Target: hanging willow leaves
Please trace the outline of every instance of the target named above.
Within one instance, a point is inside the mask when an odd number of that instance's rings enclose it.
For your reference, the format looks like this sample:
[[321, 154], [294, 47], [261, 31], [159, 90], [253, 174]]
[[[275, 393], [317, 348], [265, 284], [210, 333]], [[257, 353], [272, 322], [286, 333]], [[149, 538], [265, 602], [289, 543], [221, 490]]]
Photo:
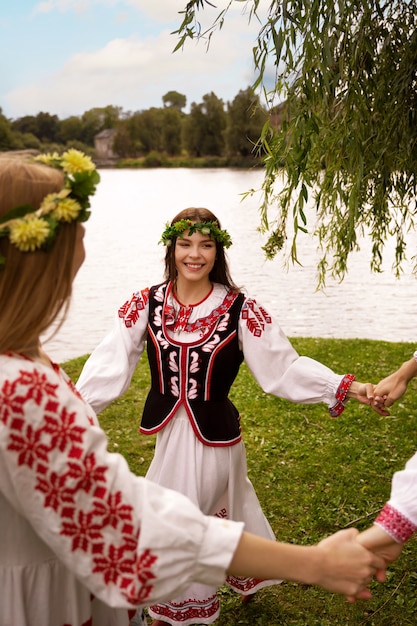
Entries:
[[[417, 14], [415, 3], [406, 0], [272, 0], [262, 18], [253, 51], [254, 65], [257, 73], [254, 88], [262, 87], [271, 105], [271, 123], [262, 131], [257, 148], [264, 153], [265, 174], [261, 204], [261, 226], [270, 236], [264, 250], [270, 258], [283, 249], [289, 235], [293, 240], [289, 247], [292, 260], [297, 261], [296, 236], [305, 231], [316, 235], [323, 251], [318, 266], [320, 284], [324, 283], [327, 272], [343, 280], [346, 272], [349, 254], [358, 247], [359, 236], [365, 232], [372, 242], [370, 265], [373, 271], [380, 271], [386, 242], [389, 237], [395, 237], [393, 268], [398, 276], [408, 251], [405, 242], [407, 232], [414, 228], [416, 211], [417, 140]], [[214, 6], [205, 0], [190, 0], [184, 12], [194, 20], [176, 31], [179, 37], [204, 35], [199, 30], [198, 13], [209, 10], [213, 16], [210, 36], [219, 24]], [[246, 0], [246, 11], [250, 19], [260, 19], [260, 0]], [[272, 90], [265, 87], [267, 68], [275, 67], [275, 84]], [[306, 224], [305, 207], [308, 201], [315, 206], [314, 223]], [[285, 185], [279, 196], [275, 193], [277, 180], [283, 175]], [[233, 0], [221, 12], [222, 26]], [[273, 122], [273, 114], [279, 111], [281, 121], [278, 127]], [[287, 232], [291, 215], [291, 236]]]

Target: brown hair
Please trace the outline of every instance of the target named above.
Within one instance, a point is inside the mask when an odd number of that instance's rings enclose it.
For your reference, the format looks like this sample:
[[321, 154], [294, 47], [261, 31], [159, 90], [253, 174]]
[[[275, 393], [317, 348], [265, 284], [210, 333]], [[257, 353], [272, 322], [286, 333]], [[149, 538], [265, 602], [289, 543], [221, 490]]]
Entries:
[[[216, 259], [212, 270], [208, 278], [213, 282], [220, 283], [230, 288], [238, 290], [231, 277], [223, 245], [216, 240]], [[189, 219], [193, 222], [215, 222], [220, 230], [222, 228], [219, 220], [212, 212], [205, 208], [190, 207], [183, 210], [172, 219], [171, 225], [178, 221], [185, 219]], [[175, 260], [175, 252], [176, 238], [173, 239], [172, 245], [166, 247], [165, 262], [165, 280], [175, 283], [177, 275]]]
[[[72, 291], [73, 267], [77, 222], [66, 224], [60, 224], [58, 232], [51, 248], [46, 251], [21, 252], [9, 241], [8, 237], [0, 237], [0, 252], [6, 259], [4, 266], [0, 268], [0, 353], [7, 351], [25, 352], [36, 347], [40, 337], [56, 319], [62, 309], [66, 311]], [[11, 158], [3, 156], [0, 160], [0, 217], [11, 209], [26, 203], [37, 209], [46, 195], [61, 190], [64, 184], [64, 177], [61, 171], [39, 163], [32, 162], [22, 157]]]

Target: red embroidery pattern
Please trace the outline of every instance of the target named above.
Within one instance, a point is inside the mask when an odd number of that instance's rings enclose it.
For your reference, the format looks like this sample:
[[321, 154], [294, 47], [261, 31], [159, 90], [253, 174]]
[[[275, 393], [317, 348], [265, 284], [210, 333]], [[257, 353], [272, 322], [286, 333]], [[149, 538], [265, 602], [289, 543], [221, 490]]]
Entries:
[[179, 330], [185, 330], [185, 332], [196, 332], [203, 328], [208, 331], [216, 324], [220, 317], [227, 313], [239, 294], [239, 292], [229, 291], [226, 295], [221, 305], [212, 311], [205, 317], [197, 319], [195, 322], [189, 324], [188, 319], [193, 309], [192, 307], [182, 307], [176, 321], [175, 318], [175, 310], [171, 305], [167, 304], [164, 308], [164, 316], [166, 325], [170, 326], [174, 323], [174, 331]]
[[[0, 392], [0, 421], [10, 430], [7, 449], [15, 454], [16, 462], [19, 467], [27, 467], [35, 477], [34, 489], [42, 495], [44, 507], [53, 510], [60, 519], [60, 534], [69, 539], [72, 552], [79, 551], [89, 555], [94, 573], [100, 574], [106, 586], [111, 583], [118, 586], [128, 601], [135, 605], [145, 603], [154, 587], [151, 581], [156, 578], [152, 569], [158, 557], [147, 550], [137, 555], [139, 532], [133, 517], [131, 505], [125, 502], [121, 491], [112, 491], [107, 475], [108, 468], [97, 463], [95, 452], [85, 449], [86, 428], [76, 424], [76, 414], [60, 404], [57, 394], [58, 385], [51, 384], [46, 376], [36, 371], [21, 370], [15, 380], [6, 380]], [[42, 414], [42, 421], [36, 425], [27, 422], [24, 417], [26, 403], [36, 403]], [[112, 543], [108, 541], [110, 528]], [[55, 457], [59, 451], [59, 463]]]
[[151, 605], [150, 610], [163, 620], [167, 618], [174, 621], [181, 622], [191, 621], [203, 618], [215, 618], [220, 609], [219, 600], [215, 594], [204, 600], [198, 600], [190, 598], [181, 603], [168, 602], [164, 604]]
[[394, 540], [400, 543], [405, 543], [417, 530], [417, 526], [401, 513], [389, 504], [386, 503], [374, 522], [382, 527]]
[[[247, 577], [243, 577], [227, 576], [225, 583], [226, 582], [235, 592], [242, 593], [249, 592], [255, 589], [260, 585], [264, 586], [265, 581], [261, 579], [251, 578]], [[228, 513], [226, 508], [222, 508], [218, 512], [214, 513], [215, 517], [224, 518], [228, 519]]]
[[336, 402], [333, 406], [329, 408], [329, 412], [332, 417], [336, 417], [340, 415], [344, 411], [345, 407], [344, 401], [345, 401], [347, 393], [352, 383], [355, 379], [355, 376], [351, 374], [346, 374], [343, 378], [335, 394]]
[[242, 319], [246, 320], [247, 327], [252, 334], [256, 337], [261, 337], [265, 327], [265, 324], [270, 324], [272, 320], [271, 316], [263, 308], [258, 306], [255, 300], [251, 299], [247, 299], [242, 308]]
[[235, 591], [239, 593], [247, 594], [247, 592], [252, 592], [260, 585], [265, 586], [263, 585], [264, 581], [262, 579], [228, 576], [226, 579], [226, 583]]
[[123, 319], [126, 327], [129, 328], [136, 324], [139, 318], [141, 310], [144, 310], [149, 298], [149, 289], [147, 289], [134, 293], [131, 299], [127, 301], [120, 307], [118, 312], [118, 316]]

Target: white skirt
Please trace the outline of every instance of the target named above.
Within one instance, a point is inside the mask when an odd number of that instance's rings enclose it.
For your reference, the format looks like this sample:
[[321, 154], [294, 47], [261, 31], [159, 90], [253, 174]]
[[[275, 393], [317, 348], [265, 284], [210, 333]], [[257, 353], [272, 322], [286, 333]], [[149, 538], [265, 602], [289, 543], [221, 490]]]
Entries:
[[[205, 445], [198, 440], [193, 430], [184, 408], [180, 407], [175, 416], [157, 436], [154, 458], [147, 473], [146, 477], [152, 481], [185, 494], [206, 514], [244, 522], [246, 531], [270, 539], [275, 539], [274, 533], [264, 515], [254, 489], [247, 475], [247, 467], [245, 449], [242, 441], [233, 446], [215, 447]], [[189, 588], [185, 594], [167, 603], [150, 606], [149, 613], [153, 618], [162, 620], [172, 625], [210, 624], [217, 619], [220, 610], [215, 588], [206, 585], [196, 584]], [[268, 585], [279, 584], [279, 580], [263, 580], [229, 577], [225, 580], [235, 591], [243, 595], [248, 595]]]

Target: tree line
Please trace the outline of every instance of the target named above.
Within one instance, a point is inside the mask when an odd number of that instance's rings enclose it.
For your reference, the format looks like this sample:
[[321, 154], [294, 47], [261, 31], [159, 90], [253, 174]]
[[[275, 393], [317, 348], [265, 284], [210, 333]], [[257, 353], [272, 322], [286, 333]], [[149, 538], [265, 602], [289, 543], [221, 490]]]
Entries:
[[162, 97], [163, 107], [153, 107], [135, 112], [124, 112], [121, 107], [111, 106], [91, 109], [79, 116], [71, 116], [61, 120], [58, 116], [45, 112], [40, 112], [36, 115], [27, 115], [14, 120], [7, 119], [0, 108], [0, 151], [33, 149], [59, 152], [70, 147], [76, 147], [94, 156], [95, 137], [104, 129], [113, 129], [112, 150], [120, 158], [139, 158], [154, 153], [175, 157], [181, 155], [192, 157], [257, 157], [256, 146], [265, 124], [271, 117], [271, 111], [266, 110], [251, 88], [239, 91], [232, 101], [226, 103], [213, 92], [204, 95], [200, 103], [193, 102], [188, 113], [184, 111], [186, 104], [186, 96], [175, 91], [170, 91]]

